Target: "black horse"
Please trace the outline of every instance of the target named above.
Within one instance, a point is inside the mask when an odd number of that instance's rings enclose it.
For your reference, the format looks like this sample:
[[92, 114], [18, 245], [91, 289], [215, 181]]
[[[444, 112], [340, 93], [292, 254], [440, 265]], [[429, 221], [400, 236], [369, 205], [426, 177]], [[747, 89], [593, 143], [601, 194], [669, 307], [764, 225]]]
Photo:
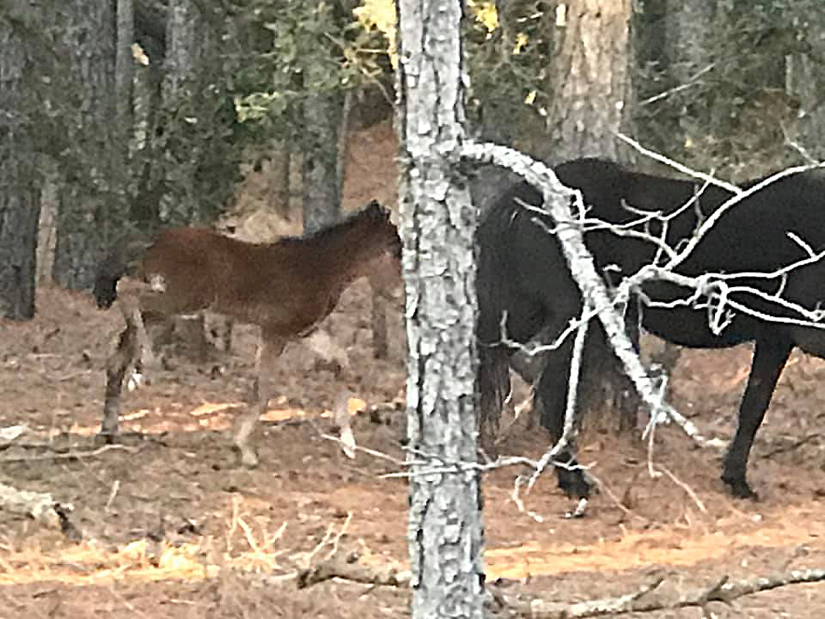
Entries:
[[[640, 322], [646, 330], [677, 345], [699, 348], [725, 348], [751, 341], [755, 343], [751, 371], [739, 411], [738, 428], [724, 459], [722, 479], [735, 497], [756, 497], [746, 480], [747, 462], [753, 439], [767, 409], [777, 381], [792, 349], [796, 346], [809, 353], [825, 358], [825, 330], [801, 324], [805, 319], [785, 301], [812, 308], [825, 299], [825, 262], [811, 258], [825, 249], [825, 171], [815, 169], [784, 177], [763, 187], [726, 211], [675, 271], [682, 275], [741, 274], [724, 280], [729, 287], [726, 325], [720, 332], [710, 329], [708, 303], [663, 308], [659, 304], [691, 297], [692, 291], [669, 283], [653, 282], [643, 285]], [[477, 233], [480, 364], [479, 375], [483, 415], [494, 414], [509, 386], [507, 366], [512, 349], [500, 345], [502, 312], [507, 312], [506, 331], [509, 338], [524, 344], [544, 329], [559, 334], [581, 312], [582, 299], [555, 238], [546, 228], [554, 226], [552, 219], [522, 205], [541, 205], [541, 194], [524, 182], [511, 185], [484, 214]], [[640, 212], [657, 212], [670, 217], [663, 235], [670, 247], [683, 246], [702, 223], [734, 194], [728, 190], [695, 182], [658, 177], [631, 171], [613, 162], [582, 158], [562, 164], [554, 169], [563, 184], [581, 190], [590, 218], [627, 225], [640, 220]], [[613, 283], [657, 259], [657, 244], [640, 238], [623, 236], [596, 226], [585, 232], [585, 241], [600, 271]], [[557, 438], [561, 433], [566, 397], [572, 337], [559, 350], [550, 353], [536, 389], [542, 424]], [[590, 488], [579, 469], [557, 468], [560, 486], [570, 495], [587, 496]], [[597, 324], [586, 347], [606, 352], [603, 332]], [[646, 231], [655, 236], [663, 233], [661, 219], [655, 218], [647, 222]], [[557, 459], [574, 461], [570, 453], [561, 453]], [[744, 189], [754, 187], [761, 179], [744, 184]], [[789, 271], [785, 267], [802, 262]]]

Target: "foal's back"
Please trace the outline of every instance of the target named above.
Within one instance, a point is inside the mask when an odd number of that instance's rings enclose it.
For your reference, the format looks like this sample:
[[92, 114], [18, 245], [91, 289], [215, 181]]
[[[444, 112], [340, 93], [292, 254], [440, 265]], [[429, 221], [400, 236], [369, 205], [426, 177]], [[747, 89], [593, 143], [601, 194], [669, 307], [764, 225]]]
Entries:
[[314, 305], [323, 304], [321, 291], [330, 287], [327, 269], [321, 268], [319, 256], [309, 244], [297, 242], [288, 243], [254, 244], [230, 238], [205, 228], [183, 227], [168, 230], [160, 234], [145, 254], [139, 276], [149, 283], [156, 295], [150, 308], [168, 314], [188, 313], [208, 308], [252, 324], [288, 323], [303, 322], [296, 314], [311, 314], [319, 311]]

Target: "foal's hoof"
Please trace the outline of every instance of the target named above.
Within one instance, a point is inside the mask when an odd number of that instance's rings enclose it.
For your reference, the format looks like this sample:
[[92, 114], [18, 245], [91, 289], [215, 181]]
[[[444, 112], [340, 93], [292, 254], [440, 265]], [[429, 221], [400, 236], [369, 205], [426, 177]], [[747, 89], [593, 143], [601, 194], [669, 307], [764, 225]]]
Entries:
[[728, 478], [722, 475], [722, 480], [726, 485], [731, 495], [737, 498], [747, 499], [757, 501], [759, 498], [758, 494], [754, 491], [752, 489], [744, 478]]
[[258, 466], [259, 460], [257, 456], [254, 452], [248, 451], [242, 451], [240, 455], [240, 459], [241, 463], [245, 468], [252, 469], [256, 468]]
[[119, 436], [117, 433], [100, 431], [99, 433], [95, 435], [93, 441], [95, 445], [110, 445], [115, 444], [119, 442]]

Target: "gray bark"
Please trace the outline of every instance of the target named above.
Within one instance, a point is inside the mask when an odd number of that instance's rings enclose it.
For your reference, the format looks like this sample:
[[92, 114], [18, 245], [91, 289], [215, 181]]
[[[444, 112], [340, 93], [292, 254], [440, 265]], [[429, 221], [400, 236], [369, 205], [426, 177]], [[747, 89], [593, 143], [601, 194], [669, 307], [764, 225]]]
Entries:
[[462, 50], [460, 39], [461, 3], [457, 0], [400, 0], [399, 5], [399, 127], [402, 163], [401, 194], [401, 229], [405, 244], [403, 271], [405, 283], [408, 348], [407, 412], [410, 461], [410, 506], [408, 536], [412, 570], [412, 618], [482, 617], [482, 549], [483, 543], [479, 475], [471, 466], [476, 462], [475, 376], [477, 367], [474, 238], [477, 214], [465, 185], [453, 185], [456, 171], [452, 168], [463, 140], [465, 79], [462, 69]]
[[[130, 136], [131, 122], [132, 81], [134, 63], [131, 45], [134, 43], [134, 9], [132, 0], [117, 0], [117, 31], [115, 79], [116, 114], [118, 137], [124, 144]], [[122, 149], [122, 154], [126, 155], [126, 149]]]
[[272, 172], [272, 184], [274, 188], [273, 205], [273, 210], [286, 220], [291, 220], [292, 216], [291, 203], [291, 149], [288, 140], [280, 140], [274, 145], [273, 152], [271, 156], [272, 160], [271, 168]]
[[716, 4], [714, 0], [704, 0], [700, 2], [685, 2], [681, 0], [665, 0], [666, 9], [665, 20], [665, 41], [664, 46], [667, 57], [670, 76], [676, 86], [685, 84], [700, 70], [710, 63], [710, 51], [708, 43], [714, 34], [714, 18], [716, 14]]
[[193, 0], [178, 0], [170, 6], [166, 28], [165, 76], [162, 88], [162, 104], [164, 112], [162, 137], [157, 149], [165, 162], [164, 189], [160, 196], [159, 215], [161, 220], [177, 224], [184, 224], [199, 219], [200, 200], [195, 185], [195, 167], [202, 157], [201, 144], [194, 140], [186, 140], [184, 129], [186, 123], [192, 124], [194, 132], [201, 128], [196, 124], [204, 119], [198, 118], [193, 102], [197, 88], [197, 74], [204, 50], [209, 43], [203, 18]]
[[35, 260], [40, 202], [36, 147], [32, 133], [36, 127], [36, 119], [31, 116], [39, 107], [31, 85], [26, 81], [32, 77], [33, 70], [27, 42], [20, 32], [0, 15], [0, 88], [0, 180], [0, 316], [20, 320], [33, 317], [35, 309]]
[[825, 58], [825, 11], [810, 11], [800, 18], [807, 34], [806, 41], [809, 52], [793, 54], [789, 57], [786, 89], [789, 94], [797, 98], [799, 102], [798, 120], [793, 132], [788, 137], [798, 142], [808, 155], [817, 160], [825, 160], [825, 74], [823, 74], [823, 62]]

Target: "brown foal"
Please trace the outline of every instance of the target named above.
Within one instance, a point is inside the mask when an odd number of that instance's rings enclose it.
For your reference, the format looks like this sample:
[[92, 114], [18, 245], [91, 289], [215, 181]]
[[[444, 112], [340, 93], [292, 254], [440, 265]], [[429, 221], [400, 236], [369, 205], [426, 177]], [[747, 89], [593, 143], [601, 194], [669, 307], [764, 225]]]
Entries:
[[[120, 307], [127, 325], [120, 335], [116, 349], [107, 361], [107, 379], [101, 436], [110, 441], [118, 432], [122, 384], [130, 367], [139, 373], [153, 357], [144, 323], [208, 309], [238, 321], [260, 326], [261, 335], [256, 361], [253, 403], [235, 424], [234, 439], [244, 465], [255, 466], [258, 461], [251, 437], [273, 391], [271, 368], [289, 341], [307, 336], [335, 308], [343, 291], [357, 278], [371, 275], [376, 261], [389, 254], [396, 262], [400, 256], [401, 242], [388, 210], [373, 200], [367, 207], [335, 225], [308, 236], [283, 238], [273, 243], [253, 244], [226, 237], [208, 229], [184, 227], [167, 230], [158, 236], [139, 261], [136, 275], [142, 283], [136, 293], [120, 295]], [[109, 307], [117, 297], [117, 282], [129, 269], [125, 245], [113, 251], [101, 265], [95, 284], [94, 293], [99, 307]]]

